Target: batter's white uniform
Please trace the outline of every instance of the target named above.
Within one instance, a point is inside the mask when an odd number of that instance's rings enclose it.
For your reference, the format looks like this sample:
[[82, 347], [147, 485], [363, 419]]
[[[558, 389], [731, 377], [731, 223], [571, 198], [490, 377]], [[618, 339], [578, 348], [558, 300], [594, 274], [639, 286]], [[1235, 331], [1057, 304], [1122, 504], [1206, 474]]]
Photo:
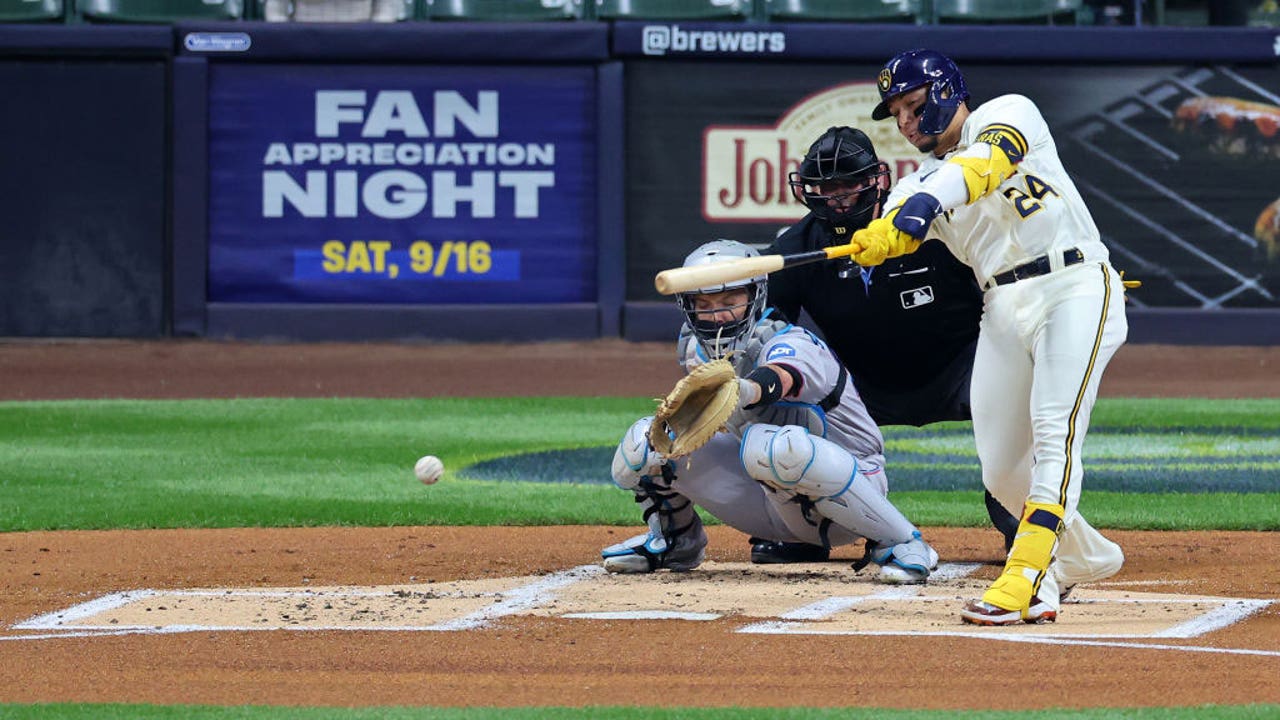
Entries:
[[[1061, 588], [1115, 574], [1124, 560], [1120, 548], [1093, 529], [1077, 511], [1083, 473], [1081, 451], [1104, 367], [1127, 335], [1122, 281], [1112, 266], [1093, 219], [1062, 165], [1048, 127], [1034, 103], [1021, 95], [1004, 95], [982, 104], [966, 118], [958, 146], [943, 159], [927, 154], [919, 169], [896, 184], [886, 206], [894, 207], [916, 192], [928, 192], [943, 202], [944, 213], [932, 222], [928, 235], [943, 240], [957, 258], [971, 266], [986, 295], [971, 385], [974, 436], [986, 488], [1008, 509], [1020, 508], [1026, 500], [1065, 507], [1064, 527], [1052, 569], [1041, 586], [1040, 599], [1057, 607], [1054, 579]], [[1025, 140], [1025, 154], [1013, 173], [994, 191], [966, 206], [954, 164], [946, 168], [946, 160], [958, 153], [988, 158], [991, 147], [974, 139], [989, 126], [1011, 128]], [[997, 286], [996, 277], [1040, 258], [1050, 271]]]

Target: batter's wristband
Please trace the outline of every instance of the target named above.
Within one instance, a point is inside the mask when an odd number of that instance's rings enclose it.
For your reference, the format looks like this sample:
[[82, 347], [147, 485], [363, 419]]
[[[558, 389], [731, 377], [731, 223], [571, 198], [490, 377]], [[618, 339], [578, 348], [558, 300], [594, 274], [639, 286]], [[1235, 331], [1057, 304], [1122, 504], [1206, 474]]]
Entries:
[[770, 405], [781, 399], [782, 393], [782, 385], [780, 376], [772, 369], [766, 366], [761, 366], [754, 369], [745, 379], [755, 382], [761, 389], [761, 396], [757, 401], [744, 407], [748, 409]]

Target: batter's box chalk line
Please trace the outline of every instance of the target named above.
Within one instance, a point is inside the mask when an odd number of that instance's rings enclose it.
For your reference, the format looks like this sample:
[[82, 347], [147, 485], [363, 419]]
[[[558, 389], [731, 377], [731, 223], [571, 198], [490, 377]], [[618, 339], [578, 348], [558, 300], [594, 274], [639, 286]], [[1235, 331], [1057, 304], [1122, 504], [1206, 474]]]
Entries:
[[[942, 564], [925, 586], [884, 586], [863, 577], [851, 582], [846, 564], [775, 566], [709, 562], [694, 572], [647, 575], [611, 575], [598, 565], [585, 565], [546, 575], [445, 582], [405, 586], [171, 590], [141, 589], [113, 593], [17, 623], [0, 640], [26, 640], [167, 633], [259, 630], [460, 631], [481, 629], [505, 617], [535, 615], [570, 619], [628, 621], [707, 621], [728, 618], [748, 621], [733, 632], [748, 634], [840, 635], [950, 637], [1013, 642], [1205, 652], [1280, 657], [1280, 651], [1181, 645], [1148, 641], [1196, 638], [1244, 621], [1272, 604], [1275, 600], [1146, 593], [1096, 587], [1083, 588], [1065, 605], [1058, 625], [969, 628], [958, 621], [959, 604], [981, 592], [986, 583], [969, 577], [981, 565], [960, 563]], [[768, 598], [773, 604], [751, 616], [753, 599]], [[777, 593], [780, 581], [787, 584], [788, 594]]]
[[[359, 630], [364, 631], [456, 631], [477, 629], [505, 616], [522, 614], [555, 600], [557, 590], [606, 573], [601, 566], [587, 565], [543, 576], [377, 588], [318, 588], [161, 590], [147, 589], [113, 593], [66, 609], [38, 615], [12, 626], [13, 630], [42, 631], [46, 633], [0, 636], [0, 640], [46, 639], [50, 638], [189, 632], [282, 630], [301, 631]], [[413, 610], [413, 605], [446, 606], [446, 616], [423, 624], [405, 624], [387, 620]], [[218, 618], [246, 618], [255, 622], [163, 622], [185, 611], [201, 614]], [[313, 618], [322, 612], [354, 619], [346, 623], [304, 622], [296, 617], [311, 612]], [[262, 608], [288, 607], [295, 617], [289, 622], [271, 622], [274, 618], [264, 618]], [[427, 611], [409, 614], [430, 615]]]

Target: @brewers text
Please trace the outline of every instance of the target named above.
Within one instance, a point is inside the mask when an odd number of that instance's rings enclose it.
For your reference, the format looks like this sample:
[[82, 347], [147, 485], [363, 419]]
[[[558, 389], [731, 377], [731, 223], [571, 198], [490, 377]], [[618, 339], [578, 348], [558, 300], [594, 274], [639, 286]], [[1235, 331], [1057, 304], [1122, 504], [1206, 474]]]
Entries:
[[732, 53], [783, 53], [786, 49], [786, 34], [778, 31], [730, 30], [683, 30], [677, 25], [646, 25], [642, 31], [642, 52], [647, 55], [664, 55], [671, 52]]

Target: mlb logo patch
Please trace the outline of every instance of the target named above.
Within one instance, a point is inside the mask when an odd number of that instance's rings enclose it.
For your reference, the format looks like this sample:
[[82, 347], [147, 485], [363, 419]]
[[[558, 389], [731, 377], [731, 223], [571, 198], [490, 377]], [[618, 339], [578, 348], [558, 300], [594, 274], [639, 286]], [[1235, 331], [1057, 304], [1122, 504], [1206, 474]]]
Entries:
[[795, 350], [792, 346], [785, 344], [779, 344], [772, 348], [767, 355], [766, 362], [772, 361], [778, 358], [789, 357], [793, 357], [797, 354]]
[[933, 303], [934, 301], [934, 292], [931, 286], [923, 286], [923, 287], [907, 290], [900, 293], [901, 304], [904, 309], [910, 309]]

